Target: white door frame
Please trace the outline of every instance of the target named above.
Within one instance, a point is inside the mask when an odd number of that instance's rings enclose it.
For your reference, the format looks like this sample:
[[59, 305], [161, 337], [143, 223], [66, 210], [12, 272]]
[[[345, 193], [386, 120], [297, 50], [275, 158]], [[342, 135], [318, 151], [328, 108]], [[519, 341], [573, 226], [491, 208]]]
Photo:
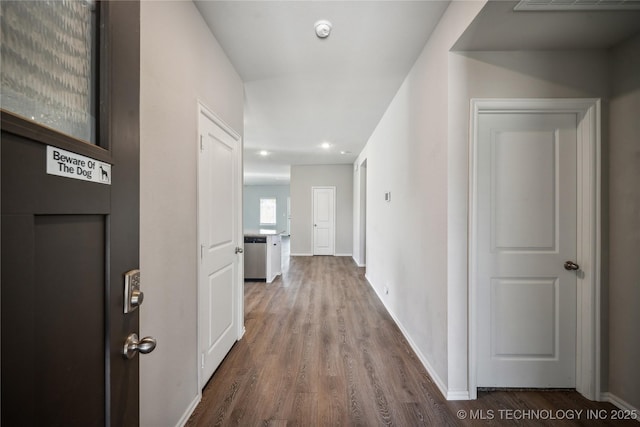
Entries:
[[[200, 189], [199, 176], [201, 167], [201, 142], [199, 136], [203, 131], [202, 114], [212, 121], [235, 140], [239, 142], [239, 154], [236, 167], [239, 172], [239, 180], [235, 203], [238, 208], [238, 213], [236, 219], [238, 226], [236, 239], [239, 247], [243, 247], [244, 240], [242, 207], [243, 199], [242, 193], [243, 159], [242, 138], [235, 130], [220, 118], [200, 100], [197, 100], [197, 113], [198, 127], [194, 153], [197, 159], [196, 179], [197, 187], [197, 238], [196, 252], [197, 266], [196, 275], [198, 284], [197, 289], [197, 301], [201, 299], [200, 290], [200, 271], [202, 267], [200, 234], [203, 218], [199, 218], [200, 206]], [[237, 293], [237, 340], [241, 339], [245, 332], [244, 319], [244, 257], [239, 255], [237, 278], [240, 288]], [[201, 397], [203, 384], [203, 379], [201, 373], [201, 357], [202, 351], [200, 337], [201, 330], [199, 304], [196, 304], [196, 317], [197, 321], [196, 332], [197, 340], [196, 367], [198, 375], [198, 396]]]
[[290, 237], [291, 231], [291, 197], [287, 195], [287, 208], [286, 212], [287, 220], [286, 234]]
[[358, 267], [366, 267], [366, 258], [367, 254], [366, 241], [367, 232], [366, 228], [367, 220], [367, 193], [368, 189], [367, 182], [368, 172], [367, 168], [368, 164], [366, 157], [360, 164], [359, 167], [358, 184], [360, 188], [359, 193], [359, 225], [359, 239], [358, 243], [359, 247], [359, 254]]
[[331, 237], [333, 241], [333, 252], [331, 255], [335, 256], [336, 252], [336, 224], [337, 220], [336, 215], [336, 186], [312, 186], [311, 190], [312, 205], [311, 203], [312, 211], [311, 231], [312, 233], [312, 256], [315, 255], [315, 230], [313, 224], [315, 220], [315, 199], [314, 195], [316, 189], [329, 189], [333, 190], [333, 226], [332, 233]]
[[577, 262], [581, 267], [581, 274], [577, 274], [576, 390], [588, 399], [600, 401], [600, 347], [601, 297], [600, 293], [601, 255], [601, 212], [600, 99], [472, 99], [470, 111], [469, 178], [469, 275], [468, 279], [469, 287], [468, 323], [469, 339], [469, 399], [477, 399], [477, 343], [478, 335], [477, 324], [478, 302], [477, 289], [478, 283], [477, 278], [478, 260], [476, 247], [478, 240], [478, 191], [477, 187], [478, 159], [478, 129], [479, 115], [485, 113], [575, 113], [578, 119], [577, 130]]

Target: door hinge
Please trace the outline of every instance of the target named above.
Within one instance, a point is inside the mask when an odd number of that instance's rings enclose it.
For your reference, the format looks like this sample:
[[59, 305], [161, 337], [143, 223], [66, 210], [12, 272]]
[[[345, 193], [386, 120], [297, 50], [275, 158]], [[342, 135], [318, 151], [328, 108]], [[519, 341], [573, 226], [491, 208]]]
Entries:
[[205, 365], [205, 355], [203, 352], [201, 355], [201, 369], [204, 369]]
[[204, 257], [204, 255], [205, 245], [200, 245], [200, 258], [203, 259]]
[[201, 134], [200, 136], [200, 151], [203, 152], [204, 150], [203, 136]]

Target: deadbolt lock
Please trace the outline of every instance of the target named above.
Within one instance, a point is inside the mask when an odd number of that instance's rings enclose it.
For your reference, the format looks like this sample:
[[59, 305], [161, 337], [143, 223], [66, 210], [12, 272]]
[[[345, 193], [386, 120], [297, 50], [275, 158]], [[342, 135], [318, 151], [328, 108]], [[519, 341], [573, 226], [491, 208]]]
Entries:
[[142, 303], [144, 299], [144, 295], [140, 288], [140, 269], [129, 270], [125, 275], [124, 298], [124, 314], [129, 313], [137, 309]]

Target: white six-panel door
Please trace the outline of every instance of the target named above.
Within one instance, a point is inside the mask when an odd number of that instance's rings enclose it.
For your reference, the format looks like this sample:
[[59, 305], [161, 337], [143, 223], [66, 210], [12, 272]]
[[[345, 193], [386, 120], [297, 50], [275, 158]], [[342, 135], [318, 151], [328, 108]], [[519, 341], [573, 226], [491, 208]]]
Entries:
[[564, 269], [565, 261], [576, 261], [576, 138], [577, 116], [570, 113], [481, 113], [478, 120], [477, 175], [477, 266], [478, 348], [477, 387], [553, 387], [572, 388], [576, 386], [576, 272]]
[[335, 251], [335, 187], [312, 187], [313, 199], [313, 255], [334, 255]]
[[200, 352], [201, 386], [206, 383], [240, 335], [242, 316], [242, 302], [243, 295], [240, 278], [240, 256], [235, 249], [241, 246], [239, 239], [241, 226], [240, 221], [241, 145], [239, 136], [215, 122], [212, 115], [201, 109], [199, 120], [200, 139], [198, 173], [198, 229], [200, 248], [198, 304]]

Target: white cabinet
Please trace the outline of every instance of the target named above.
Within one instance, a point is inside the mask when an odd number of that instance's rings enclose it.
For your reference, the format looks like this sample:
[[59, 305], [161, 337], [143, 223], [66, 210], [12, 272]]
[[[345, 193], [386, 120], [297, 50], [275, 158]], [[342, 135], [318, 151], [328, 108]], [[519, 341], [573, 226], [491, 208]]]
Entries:
[[267, 283], [271, 283], [277, 276], [281, 274], [281, 239], [280, 235], [271, 235], [267, 237], [266, 266], [267, 264], [266, 281]]

